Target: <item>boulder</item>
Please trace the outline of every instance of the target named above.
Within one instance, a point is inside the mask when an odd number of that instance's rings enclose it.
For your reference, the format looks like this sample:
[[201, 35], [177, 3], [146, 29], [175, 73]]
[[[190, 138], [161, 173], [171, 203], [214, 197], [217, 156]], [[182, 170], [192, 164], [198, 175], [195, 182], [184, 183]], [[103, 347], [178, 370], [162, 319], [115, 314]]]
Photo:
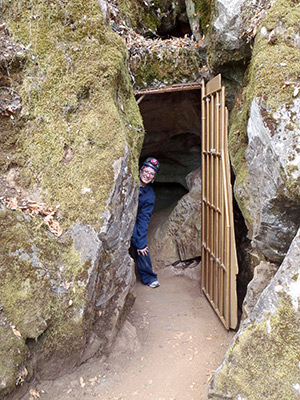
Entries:
[[284, 399], [295, 400], [299, 398], [299, 385], [300, 375], [298, 353], [297, 349], [300, 347], [299, 324], [300, 272], [299, 268], [300, 258], [300, 231], [298, 231], [281, 266], [270, 283], [263, 292], [249, 317], [244, 322], [235, 337], [227, 353], [223, 363], [217, 371], [208, 394], [208, 399], [228, 399], [235, 400], [242, 399], [246, 400], [257, 399]]
[[[300, 64], [297, 55], [299, 51], [295, 41], [297, 33], [294, 20], [298, 18], [300, 12], [293, 2], [289, 2], [289, 18], [284, 18], [286, 8], [281, 1], [277, 0], [267, 9], [258, 27], [254, 42], [253, 55], [247, 76], [247, 87], [239, 98], [231, 117], [230, 138], [229, 143], [231, 159], [235, 175], [235, 196], [246, 222], [252, 246], [261, 254], [261, 258], [274, 263], [281, 263], [296, 232], [299, 224], [300, 200], [299, 183], [299, 104], [297, 80], [297, 71]], [[271, 32], [276, 32], [277, 40], [273, 42], [268, 40]], [[285, 76], [289, 76], [289, 84], [284, 83]], [[288, 62], [292, 56], [294, 61]], [[282, 58], [277, 60], [280, 53]]]
[[278, 269], [278, 265], [267, 262], [261, 261], [259, 265], [254, 268], [254, 272], [253, 279], [249, 283], [247, 288], [247, 292], [242, 305], [243, 312], [242, 319], [246, 319], [251, 313], [261, 294], [266, 287], [268, 285]]
[[238, 81], [241, 83], [242, 73], [239, 69], [239, 64], [244, 64], [245, 60], [249, 59], [251, 55], [251, 50], [249, 44], [245, 39], [243, 35], [245, 28], [245, 23], [242, 17], [242, 7], [246, 0], [217, 0], [215, 3], [215, 10], [211, 18], [210, 27], [207, 39], [208, 43], [208, 61], [210, 68], [214, 71], [222, 71], [226, 74], [228, 64], [231, 68], [231, 73], [229, 72], [231, 80]]
[[8, 393], [9, 393], [12, 387], [23, 384], [28, 375], [28, 370], [24, 365], [24, 360], [28, 354], [28, 350], [24, 339], [21, 334], [9, 320], [5, 317], [1, 310], [0, 317], [0, 333], [1, 341], [0, 354], [1, 358], [0, 381], [0, 387], [1, 399]]
[[[247, 204], [247, 220], [253, 247], [257, 248], [269, 260], [275, 262], [281, 262], [297, 230], [299, 223], [300, 209], [297, 191], [295, 184], [300, 178], [298, 149], [300, 144], [299, 126], [300, 120], [298, 116], [300, 103], [299, 99], [295, 99], [290, 107], [283, 105], [274, 114], [270, 115], [267, 110], [264, 102], [255, 98], [251, 105], [250, 114], [247, 128], [248, 144], [245, 154], [247, 173], [243, 185], [235, 188], [238, 198], [243, 198], [243, 202]], [[288, 126], [294, 127], [289, 131]], [[269, 121], [276, 116], [276, 120]]]
[[198, 169], [190, 173], [186, 178], [187, 185], [190, 191], [180, 199], [172, 211], [167, 215], [165, 211], [156, 214], [151, 223], [149, 234], [149, 242], [150, 252], [157, 255], [153, 260], [154, 264], [159, 267], [163, 267], [180, 261], [184, 261], [196, 258], [201, 256], [201, 176], [200, 167]]

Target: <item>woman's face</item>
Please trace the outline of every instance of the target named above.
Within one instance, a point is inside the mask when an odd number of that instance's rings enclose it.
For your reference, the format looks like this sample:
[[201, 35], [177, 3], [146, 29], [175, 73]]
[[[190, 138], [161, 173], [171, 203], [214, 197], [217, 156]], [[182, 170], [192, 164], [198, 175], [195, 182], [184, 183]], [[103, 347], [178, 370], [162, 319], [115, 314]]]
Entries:
[[142, 169], [140, 175], [141, 184], [146, 185], [152, 182], [155, 177], [155, 173], [153, 169], [149, 167], [145, 167], [147, 168]]

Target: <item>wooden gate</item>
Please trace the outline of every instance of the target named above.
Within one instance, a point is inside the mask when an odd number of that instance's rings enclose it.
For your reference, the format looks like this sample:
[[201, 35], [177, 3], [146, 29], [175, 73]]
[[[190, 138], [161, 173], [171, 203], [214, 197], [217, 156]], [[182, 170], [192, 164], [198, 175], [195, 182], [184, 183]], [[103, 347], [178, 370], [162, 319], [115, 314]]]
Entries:
[[236, 276], [238, 269], [235, 241], [232, 196], [231, 177], [227, 138], [227, 126], [228, 114], [225, 105], [225, 89], [221, 83], [221, 75], [218, 75], [206, 84], [202, 81], [202, 248], [201, 252], [202, 260], [201, 287], [204, 293], [225, 327], [235, 329], [237, 325], [237, 305]]

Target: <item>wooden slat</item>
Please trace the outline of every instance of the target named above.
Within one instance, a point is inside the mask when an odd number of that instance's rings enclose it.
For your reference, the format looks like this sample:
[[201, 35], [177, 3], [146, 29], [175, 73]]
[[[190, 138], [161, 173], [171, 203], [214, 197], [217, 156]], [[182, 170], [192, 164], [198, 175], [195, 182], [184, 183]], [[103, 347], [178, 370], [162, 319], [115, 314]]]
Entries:
[[147, 88], [138, 90], [135, 91], [135, 95], [153, 94], [162, 93], [172, 92], [183, 91], [195, 90], [199, 90], [202, 88], [202, 84], [199, 82], [192, 82], [194, 83], [178, 84], [162, 87]]
[[205, 82], [203, 78], [202, 83], [202, 90], [201, 113], [201, 123], [202, 121], [201, 130], [202, 130], [201, 135], [202, 154], [201, 155], [201, 170], [202, 168], [201, 177], [202, 206], [201, 219], [202, 238], [201, 241], [201, 258], [202, 262], [201, 277], [201, 284], [203, 290], [206, 286], [206, 248], [205, 250], [207, 235], [206, 207], [205, 203], [207, 199], [206, 188], [206, 159], [207, 155], [206, 148], [206, 137], [207, 139], [206, 130], [206, 104], [205, 100], [206, 92]]
[[207, 83], [206, 88], [206, 96], [207, 96], [215, 92], [220, 91], [222, 87], [221, 78], [221, 74], [219, 74]]

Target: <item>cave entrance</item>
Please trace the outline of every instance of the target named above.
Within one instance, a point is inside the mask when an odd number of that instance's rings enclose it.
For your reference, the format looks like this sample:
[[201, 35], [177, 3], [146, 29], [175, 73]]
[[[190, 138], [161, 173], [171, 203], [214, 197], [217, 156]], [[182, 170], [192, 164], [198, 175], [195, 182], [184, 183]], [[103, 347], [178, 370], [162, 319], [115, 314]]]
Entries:
[[237, 325], [237, 301], [236, 276], [238, 271], [234, 232], [232, 194], [227, 139], [227, 111], [225, 105], [225, 90], [221, 83], [221, 76], [219, 75], [206, 84], [205, 82], [142, 90], [136, 93], [146, 133], [140, 160], [150, 156], [156, 157], [161, 162], [161, 169], [154, 187], [156, 195], [156, 205], [149, 229], [149, 246], [154, 255], [153, 264], [158, 268], [169, 266], [176, 268], [182, 265], [186, 267], [198, 265], [201, 258], [201, 288], [225, 327], [235, 329]]

